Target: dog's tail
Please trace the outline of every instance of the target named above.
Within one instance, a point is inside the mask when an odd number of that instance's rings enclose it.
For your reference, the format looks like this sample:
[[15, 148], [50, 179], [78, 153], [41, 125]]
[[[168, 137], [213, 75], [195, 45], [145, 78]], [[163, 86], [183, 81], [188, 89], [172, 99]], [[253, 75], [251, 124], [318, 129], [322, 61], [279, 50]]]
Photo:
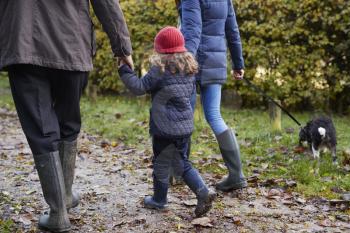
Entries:
[[322, 138], [323, 140], [326, 136], [326, 129], [322, 127], [320, 127], [319, 126], [318, 131]]

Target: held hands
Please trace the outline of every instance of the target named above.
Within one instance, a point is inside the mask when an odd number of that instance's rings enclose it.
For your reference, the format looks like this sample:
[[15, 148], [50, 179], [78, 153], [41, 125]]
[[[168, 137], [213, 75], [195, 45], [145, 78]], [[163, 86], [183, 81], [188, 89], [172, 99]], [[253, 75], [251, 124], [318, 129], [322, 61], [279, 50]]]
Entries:
[[241, 70], [235, 70], [231, 72], [232, 75], [235, 80], [242, 80], [244, 77], [244, 73], [245, 73], [244, 69], [239, 69]]
[[124, 65], [126, 64], [127, 65], [133, 70], [134, 70], [134, 65], [133, 60], [131, 55], [124, 57], [119, 57], [117, 58], [117, 62], [118, 68], [119, 68]]

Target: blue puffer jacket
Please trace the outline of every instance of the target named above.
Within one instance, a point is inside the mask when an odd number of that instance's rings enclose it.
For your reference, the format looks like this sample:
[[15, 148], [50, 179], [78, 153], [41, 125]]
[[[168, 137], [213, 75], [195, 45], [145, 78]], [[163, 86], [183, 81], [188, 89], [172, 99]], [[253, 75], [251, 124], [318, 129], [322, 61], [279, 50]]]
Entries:
[[233, 69], [238, 70], [244, 68], [244, 62], [242, 54], [242, 48], [239, 30], [233, 6], [231, 0], [182, 0], [179, 9], [181, 20], [181, 31], [183, 32], [186, 42], [186, 48], [196, 56], [200, 67], [200, 71], [197, 75], [197, 79], [201, 85], [214, 84], [224, 84], [227, 78], [227, 47], [229, 48], [233, 63]]
[[140, 79], [137, 76], [127, 65], [123, 65], [119, 70], [120, 77], [127, 88], [136, 95], [142, 95], [148, 93], [152, 94], [152, 105], [150, 113], [150, 135], [171, 139], [175, 139], [187, 137], [191, 135], [194, 128], [193, 115], [193, 111], [190, 102], [191, 97], [195, 91], [195, 78], [192, 76], [187, 76], [179, 74], [172, 74], [167, 70], [163, 73], [156, 67], [152, 67], [146, 75]]

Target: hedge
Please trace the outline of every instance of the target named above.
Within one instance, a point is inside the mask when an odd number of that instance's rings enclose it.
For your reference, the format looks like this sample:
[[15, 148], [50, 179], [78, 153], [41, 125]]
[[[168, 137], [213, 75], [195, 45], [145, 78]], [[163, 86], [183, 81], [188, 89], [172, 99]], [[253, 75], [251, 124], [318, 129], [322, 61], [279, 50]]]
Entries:
[[[275, 98], [281, 100], [284, 105], [291, 108], [298, 108], [329, 109], [340, 112], [348, 111], [350, 102], [350, 66], [349, 62], [350, 50], [350, 1], [342, 0], [243, 0], [234, 2], [237, 16], [240, 27], [246, 65], [246, 77]], [[147, 67], [148, 56], [152, 53], [153, 39], [157, 31], [164, 26], [177, 24], [177, 14], [174, 2], [167, 0], [148, 1], [130, 0], [120, 0], [131, 34], [134, 51], [134, 58], [138, 72]], [[94, 62], [96, 70], [91, 74], [92, 82], [96, 84], [101, 92], [112, 91], [120, 93], [126, 91], [117, 76], [116, 67], [109, 47], [108, 40], [97, 21], [94, 20], [97, 30], [98, 52]], [[264, 99], [250, 89], [242, 82], [229, 80], [225, 88], [236, 90], [242, 97], [244, 106], [253, 107], [258, 106], [264, 103]]]

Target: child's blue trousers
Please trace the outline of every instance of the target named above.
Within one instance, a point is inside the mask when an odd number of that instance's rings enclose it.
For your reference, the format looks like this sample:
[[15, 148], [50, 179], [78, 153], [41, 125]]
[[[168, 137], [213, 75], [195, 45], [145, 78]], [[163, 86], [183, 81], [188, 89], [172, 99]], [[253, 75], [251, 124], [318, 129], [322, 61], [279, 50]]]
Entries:
[[168, 187], [169, 181], [170, 170], [173, 169], [175, 175], [183, 177], [186, 184], [190, 187], [193, 192], [198, 193], [198, 191], [207, 190], [207, 188], [205, 184], [197, 170], [193, 168], [191, 162], [188, 160], [187, 151], [190, 138], [189, 137], [177, 139], [169, 139], [153, 136], [153, 153], [154, 151], [153, 165], [154, 191], [154, 199], [159, 202], [164, 202], [166, 199], [166, 195]]

